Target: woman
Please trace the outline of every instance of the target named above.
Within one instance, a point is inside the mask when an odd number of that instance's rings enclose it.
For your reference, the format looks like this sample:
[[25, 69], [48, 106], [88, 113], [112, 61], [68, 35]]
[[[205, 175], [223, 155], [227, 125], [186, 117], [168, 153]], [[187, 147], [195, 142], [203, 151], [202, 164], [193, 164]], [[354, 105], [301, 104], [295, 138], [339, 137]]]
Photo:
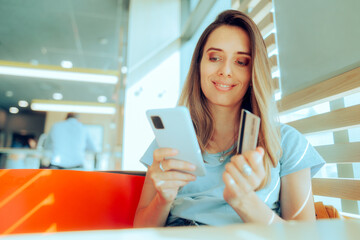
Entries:
[[[176, 149], [159, 148], [154, 141], [141, 160], [148, 168], [142, 194], [136, 214], [134, 223], [135, 227], [194, 225], [221, 225], [245, 222], [252, 222], [269, 224], [286, 220], [315, 220], [315, 215], [311, 187], [311, 178], [325, 162], [301, 134], [291, 127], [277, 123], [276, 103], [273, 99], [273, 89], [266, 48], [260, 32], [254, 22], [247, 16], [239, 11], [229, 10], [220, 14], [214, 22], [208, 26], [200, 38], [195, 49], [187, 79], [178, 104], [188, 106], [193, 121], [207, 170], [206, 177], [196, 177], [180, 170], [193, 171], [195, 166], [186, 162], [167, 158], [176, 155]], [[256, 150], [237, 155], [235, 145], [237, 139], [240, 114], [242, 108], [247, 109], [261, 118], [258, 146]]]

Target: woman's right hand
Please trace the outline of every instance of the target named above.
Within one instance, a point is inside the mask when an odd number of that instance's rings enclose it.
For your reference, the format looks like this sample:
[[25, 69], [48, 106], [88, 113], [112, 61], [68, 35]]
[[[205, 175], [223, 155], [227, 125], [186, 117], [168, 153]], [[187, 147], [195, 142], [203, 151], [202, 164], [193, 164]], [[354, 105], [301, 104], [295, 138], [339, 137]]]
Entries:
[[177, 195], [179, 188], [183, 186], [196, 179], [196, 176], [181, 171], [195, 171], [196, 167], [195, 165], [185, 161], [168, 158], [174, 156], [179, 152], [175, 149], [167, 148], [159, 148], [154, 151], [153, 156], [153, 163], [148, 170], [149, 177], [152, 181], [155, 188], [161, 200], [167, 203], [172, 203], [175, 199]]

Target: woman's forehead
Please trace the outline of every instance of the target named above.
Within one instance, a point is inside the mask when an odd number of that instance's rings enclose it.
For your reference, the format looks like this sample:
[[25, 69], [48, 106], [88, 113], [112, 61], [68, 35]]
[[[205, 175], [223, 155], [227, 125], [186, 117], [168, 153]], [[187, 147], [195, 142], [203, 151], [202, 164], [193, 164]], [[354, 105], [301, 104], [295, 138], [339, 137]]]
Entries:
[[205, 52], [210, 48], [214, 48], [221, 49], [226, 52], [246, 52], [250, 53], [250, 39], [247, 32], [243, 29], [239, 27], [233, 26], [224, 25], [217, 28], [210, 34], [204, 47]]

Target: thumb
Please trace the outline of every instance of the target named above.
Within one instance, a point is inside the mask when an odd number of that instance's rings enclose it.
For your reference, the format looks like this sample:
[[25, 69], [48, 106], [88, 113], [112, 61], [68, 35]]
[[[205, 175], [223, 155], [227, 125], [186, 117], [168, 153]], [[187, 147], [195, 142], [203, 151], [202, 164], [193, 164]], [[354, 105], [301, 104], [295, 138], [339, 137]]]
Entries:
[[255, 151], [261, 155], [257, 157], [256, 161], [258, 164], [263, 161], [265, 151], [264, 150], [262, 147], [257, 147]]
[[260, 157], [264, 157], [265, 151], [264, 152], [264, 148], [261, 147], [257, 147], [256, 149], [256, 153], [257, 152], [262, 156]]

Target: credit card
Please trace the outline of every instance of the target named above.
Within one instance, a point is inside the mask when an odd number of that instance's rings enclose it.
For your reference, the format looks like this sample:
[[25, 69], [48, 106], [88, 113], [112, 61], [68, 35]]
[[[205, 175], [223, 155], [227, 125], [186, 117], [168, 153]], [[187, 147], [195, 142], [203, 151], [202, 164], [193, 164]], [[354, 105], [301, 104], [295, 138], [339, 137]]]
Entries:
[[244, 109], [242, 109], [240, 120], [239, 131], [237, 147], [237, 153], [240, 154], [246, 152], [246, 151], [255, 150], [257, 146], [258, 136], [260, 124], [260, 119], [259, 117]]

